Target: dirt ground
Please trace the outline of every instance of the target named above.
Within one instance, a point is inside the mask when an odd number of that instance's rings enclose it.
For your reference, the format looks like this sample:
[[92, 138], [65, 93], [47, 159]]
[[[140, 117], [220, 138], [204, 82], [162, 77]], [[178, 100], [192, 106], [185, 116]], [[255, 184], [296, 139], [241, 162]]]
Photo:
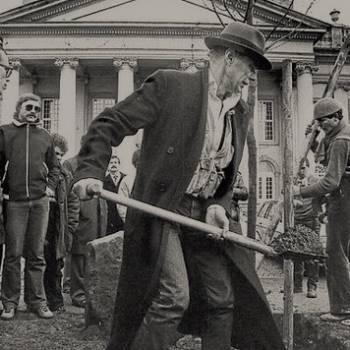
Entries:
[[[66, 312], [55, 315], [55, 319], [45, 320], [40, 319], [34, 314], [26, 312], [25, 307], [21, 302], [18, 312], [14, 321], [0, 321], [0, 350], [48, 350], [100, 350], [105, 349], [105, 338], [97, 326], [91, 326], [87, 329], [84, 329], [84, 310], [71, 305], [69, 296], [65, 293]], [[319, 297], [316, 299], [307, 299], [305, 293], [295, 295], [294, 300], [295, 308], [295, 313], [307, 312], [316, 314], [328, 311], [327, 299], [325, 281], [322, 279], [319, 286]], [[266, 294], [274, 312], [279, 314], [283, 309], [283, 278], [275, 273], [276, 278], [263, 277], [262, 280]], [[172, 349], [195, 350], [200, 349], [200, 340], [187, 337], [179, 342], [177, 347]]]
[[[66, 312], [55, 315], [54, 319], [48, 320], [39, 319], [35, 314], [26, 312], [25, 306], [21, 300], [15, 319], [11, 321], [0, 321], [0, 350], [105, 350], [106, 338], [97, 326], [91, 326], [85, 330], [84, 319], [84, 310], [71, 305], [69, 294], [64, 293]], [[314, 299], [306, 298], [306, 292], [294, 294], [294, 315], [300, 322], [295, 322], [296, 328], [302, 328], [302, 341], [296, 340], [295, 350], [309, 350], [350, 349], [350, 329], [344, 329], [337, 324], [326, 324], [319, 320], [319, 315], [329, 311], [327, 288], [324, 275], [322, 275], [318, 287], [318, 297]], [[259, 274], [268, 300], [273, 312], [281, 322], [283, 311], [283, 285], [284, 281], [282, 271], [281, 264], [273, 260], [265, 259], [259, 270]], [[187, 336], [177, 343], [171, 350], [200, 350], [200, 339]], [[348, 344], [349, 347], [334, 346], [333, 338], [345, 339], [341, 344]], [[318, 344], [321, 340], [320, 328], [325, 338], [321, 341], [326, 346], [321, 348]], [[306, 278], [304, 278], [304, 289], [306, 289]], [[0, 310], [2, 306], [0, 302]]]
[[105, 342], [98, 328], [99, 327], [91, 327], [87, 330], [84, 329], [84, 310], [70, 305], [68, 300], [66, 308], [66, 312], [58, 314], [51, 320], [43, 320], [38, 318], [35, 314], [26, 312], [25, 307], [21, 304], [14, 321], [0, 321], [0, 349], [3, 350], [65, 350], [101, 350], [105, 348]]

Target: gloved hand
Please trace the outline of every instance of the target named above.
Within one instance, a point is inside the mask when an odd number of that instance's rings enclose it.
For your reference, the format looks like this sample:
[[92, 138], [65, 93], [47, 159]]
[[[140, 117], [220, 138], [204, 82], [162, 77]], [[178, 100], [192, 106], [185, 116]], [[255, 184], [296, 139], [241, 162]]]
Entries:
[[103, 188], [103, 182], [100, 180], [93, 178], [87, 178], [80, 180], [74, 184], [73, 189], [74, 192], [76, 193], [80, 200], [89, 200], [93, 198], [93, 197], [97, 197], [101, 192]]
[[55, 196], [55, 191], [50, 188], [51, 187], [46, 187], [46, 192], [45, 190], [47, 197], [52, 198], [56, 197]]
[[214, 205], [211, 205], [207, 208], [205, 221], [209, 224], [227, 230], [229, 229], [229, 221], [226, 215], [225, 208], [220, 205], [216, 204], [212, 204]]
[[320, 127], [317, 123], [317, 125], [313, 125], [315, 124], [313, 123], [306, 125], [305, 134], [305, 136], [308, 136], [313, 130], [313, 128], [316, 128], [316, 133], [318, 134], [320, 131]]
[[301, 195], [300, 186], [298, 185], [293, 185], [293, 196], [299, 198], [297, 197], [301, 197]]
[[295, 199], [294, 198], [293, 203], [294, 207], [297, 208], [301, 208], [303, 206], [303, 202], [301, 200]]

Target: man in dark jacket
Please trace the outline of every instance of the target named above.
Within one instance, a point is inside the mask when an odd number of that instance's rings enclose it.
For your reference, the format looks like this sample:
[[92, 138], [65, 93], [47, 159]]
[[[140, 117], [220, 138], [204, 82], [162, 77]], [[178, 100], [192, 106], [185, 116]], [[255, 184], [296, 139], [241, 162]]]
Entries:
[[36, 312], [40, 318], [51, 318], [54, 314], [47, 308], [43, 282], [43, 275], [45, 270], [44, 243], [48, 220], [49, 204], [49, 197], [54, 196], [59, 172], [59, 167], [51, 137], [40, 125], [41, 99], [35, 94], [24, 94], [19, 99], [16, 105], [13, 123], [0, 127], [0, 177], [3, 181], [4, 193], [8, 194], [6, 226], [5, 255], [3, 272], [2, 297], [4, 308], [1, 318], [6, 320], [13, 319], [20, 298], [21, 280], [20, 260], [22, 256], [26, 259], [25, 272], [24, 300], [27, 305], [27, 309]]
[[[209, 48], [210, 72], [182, 72], [171, 70], [159, 71], [149, 77], [139, 89], [112, 108], [104, 110], [92, 123], [79, 154], [79, 165], [74, 188], [82, 199], [91, 197], [89, 191], [98, 193], [102, 188], [104, 175], [110, 156], [110, 146], [118, 146], [125, 136], [136, 134], [138, 129], [144, 129], [140, 158], [133, 189], [132, 198], [226, 229], [230, 226], [226, 213], [230, 208], [232, 193], [231, 189], [241, 161], [248, 125], [244, 103], [240, 98], [242, 89], [255, 74], [255, 69], [271, 69], [271, 64], [264, 56], [264, 36], [252, 26], [236, 22], [228, 25], [219, 37], [207, 37], [205, 41]], [[227, 242], [211, 241], [197, 231], [161, 220], [129, 208], [126, 217], [122, 268], [118, 288], [112, 332], [108, 350], [164, 350], [176, 340], [176, 329], [201, 335], [203, 350], [231, 350], [231, 338], [240, 349], [280, 350], [284, 347], [273, 319], [260, 283], [246, 250]]]
[[350, 281], [349, 258], [348, 258], [350, 242], [350, 140], [350, 127], [343, 116], [343, 109], [340, 103], [332, 98], [322, 98], [314, 105], [314, 118], [326, 135], [319, 146], [319, 154], [322, 154], [322, 165], [326, 166], [325, 174], [320, 180], [313, 184], [305, 187], [295, 186], [294, 191], [295, 197], [306, 198], [328, 196], [327, 210], [328, 214], [328, 222], [326, 226], [327, 240], [326, 251], [327, 255], [326, 272], [330, 309], [330, 313], [321, 315], [321, 319], [328, 321], [342, 321], [350, 316]]
[[[107, 224], [107, 206], [106, 201], [100, 198], [93, 198], [89, 200], [79, 202], [79, 222], [73, 236], [70, 265], [70, 295], [74, 306], [84, 308], [86, 303], [86, 294], [84, 281], [85, 275], [87, 243], [97, 238], [105, 236]], [[67, 159], [64, 163], [64, 168], [72, 174], [74, 174], [77, 168], [77, 156]]]
[[[125, 197], [129, 197], [129, 190], [128, 185], [126, 181], [126, 175], [120, 171], [120, 161], [117, 155], [112, 155], [109, 164], [107, 174], [104, 180], [104, 189], [115, 193], [120, 194]], [[115, 233], [124, 229], [124, 225], [126, 213], [126, 207], [109, 201], [107, 204], [107, 228], [106, 235], [110, 234]]]
[[[62, 270], [64, 266], [64, 258], [71, 249], [73, 235], [79, 223], [79, 199], [71, 189], [72, 175], [60, 165], [60, 172], [55, 197], [50, 200], [49, 218], [44, 250], [46, 263], [46, 267], [44, 277], [44, 283], [45, 291], [49, 308], [52, 311], [60, 312], [64, 311], [64, 302], [62, 292]], [[67, 142], [64, 137], [58, 134], [52, 134], [53, 141], [57, 158], [61, 164], [62, 158], [68, 150]]]

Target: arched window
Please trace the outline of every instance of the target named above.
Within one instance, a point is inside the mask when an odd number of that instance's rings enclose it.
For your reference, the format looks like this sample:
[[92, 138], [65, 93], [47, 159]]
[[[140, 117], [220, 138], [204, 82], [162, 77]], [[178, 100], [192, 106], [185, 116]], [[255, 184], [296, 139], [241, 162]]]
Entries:
[[273, 166], [270, 162], [264, 161], [263, 161], [259, 163], [258, 176], [258, 199], [261, 200], [270, 200], [275, 199], [276, 196], [275, 191], [275, 170]]

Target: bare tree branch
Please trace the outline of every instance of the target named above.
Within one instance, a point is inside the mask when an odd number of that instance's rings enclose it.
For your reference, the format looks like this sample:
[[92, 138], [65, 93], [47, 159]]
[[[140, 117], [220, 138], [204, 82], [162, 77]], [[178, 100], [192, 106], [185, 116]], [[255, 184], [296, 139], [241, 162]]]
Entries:
[[[287, 39], [292, 39], [296, 33], [297, 31], [297, 29], [299, 29], [303, 22], [301, 20], [296, 27], [289, 33], [273, 42], [268, 46], [267, 45], [266, 51], [267, 51], [274, 47], [276, 48], [276, 44]], [[312, 0], [309, 5], [307, 9], [304, 14], [306, 16], [309, 12], [313, 6], [318, 0]], [[285, 44], [284, 42], [277, 46], [277, 48]]]
[[252, 25], [253, 23], [253, 14], [255, 2], [255, 0], [248, 0], [248, 2], [245, 17], [243, 22], [246, 22]]
[[277, 30], [280, 25], [281, 24], [282, 24], [284, 20], [290, 12], [292, 7], [294, 3], [294, 0], [292, 0], [287, 10], [284, 14], [279, 21], [268, 35], [266, 38], [266, 41], [269, 40], [269, 39], [273, 33]]
[[214, 11], [222, 26], [225, 27], [225, 25], [217, 11], [216, 7], [214, 3], [215, 0], [211, 0], [212, 7]]
[[232, 20], [236, 21], [236, 20], [232, 14], [233, 13], [235, 12], [236, 8], [236, 6], [233, 7], [233, 12], [231, 13], [230, 9], [229, 9], [227, 4], [227, 0], [223, 0], [223, 4], [227, 13], [228, 13]]

